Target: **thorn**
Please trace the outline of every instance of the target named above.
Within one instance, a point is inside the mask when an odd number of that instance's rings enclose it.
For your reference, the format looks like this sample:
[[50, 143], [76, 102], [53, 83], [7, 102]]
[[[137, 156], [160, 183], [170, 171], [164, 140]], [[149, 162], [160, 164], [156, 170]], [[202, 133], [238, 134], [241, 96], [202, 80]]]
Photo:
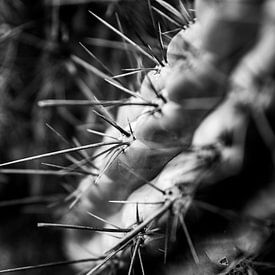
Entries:
[[171, 232], [170, 234], [171, 238], [170, 238], [172, 242], [175, 242], [177, 238], [177, 234], [178, 222], [178, 215], [174, 215], [173, 213], [173, 218], [171, 228]]
[[147, 44], [144, 40], [141, 35], [139, 35], [136, 31], [135, 33], [136, 35], [140, 41], [141, 41], [145, 48], [147, 48], [149, 50], [150, 54], [152, 57], [153, 58], [156, 60], [157, 64], [163, 67], [164, 67], [164, 65], [162, 61], [162, 60], [159, 59], [155, 54], [152, 49], [150, 45]]
[[195, 263], [198, 265], [200, 264], [200, 262], [195, 248], [189, 233], [187, 228], [186, 224], [182, 215], [179, 215], [179, 219], [181, 224], [184, 231], [184, 233], [186, 237], [190, 250]]
[[79, 42], [80, 46], [96, 61], [109, 75], [110, 73], [110, 76], [113, 76], [113, 74], [109, 68], [100, 60], [81, 42]]
[[124, 43], [124, 42], [110, 40], [106, 39], [98, 38], [86, 38], [85, 41], [87, 44], [100, 47], [112, 48], [113, 49], [125, 51], [125, 45], [127, 46], [126, 51], [129, 52], [139, 52], [133, 45]]
[[85, 150], [94, 148], [98, 148], [98, 147], [111, 145], [118, 144], [118, 142], [102, 142], [100, 143], [90, 144], [77, 147], [70, 148], [52, 152], [50, 152], [34, 156], [32, 156], [16, 160], [0, 164], [0, 167], [6, 166], [8, 165], [20, 163], [33, 160], [60, 155], [68, 153], [76, 152], [81, 150]]
[[171, 215], [169, 215], [166, 223], [165, 233], [164, 246], [164, 264], [166, 264], [167, 260], [168, 249], [170, 238], [171, 230], [170, 226], [171, 220]]
[[145, 102], [149, 103], [151, 102], [149, 102], [140, 95], [139, 93], [135, 92], [132, 91], [127, 88], [124, 87], [120, 84], [116, 82], [111, 78], [110, 79], [106, 78], [105, 81], [113, 86], [130, 95], [136, 98], [139, 98]]
[[162, 54], [162, 58], [167, 64], [167, 61], [165, 53], [162, 39], [161, 34], [160, 25], [158, 22], [158, 31], [156, 25], [153, 13], [152, 5], [151, 4], [151, 0], [147, 0], [148, 4], [148, 7], [152, 23], [155, 34], [158, 40], [159, 46]]
[[[86, 163], [89, 163], [93, 168], [93, 163], [90, 161], [88, 153], [85, 151], [79, 151], [79, 155], [81, 155], [85, 160], [86, 158]], [[78, 139], [75, 137], [73, 137], [73, 144], [76, 146], [82, 146]], [[80, 167], [81, 169], [83, 168], [81, 167]], [[78, 163], [77, 164], [78, 166]]]
[[[90, 158], [90, 161], [94, 160], [99, 157], [105, 154], [122, 146], [126, 144], [122, 142], [116, 145], [109, 148], [95, 155]], [[75, 171], [78, 166], [75, 165], [68, 168], [67, 169], [70, 169], [70, 171]], [[83, 160], [79, 162], [79, 165], [84, 165], [86, 162], [85, 158], [83, 162]], [[97, 174], [93, 174], [91, 175], [98, 176], [98, 174]], [[99, 169], [97, 168], [96, 168], [97, 170]], [[66, 166], [65, 168], [66, 170]]]
[[[65, 171], [55, 171], [51, 170], [35, 169], [0, 169], [0, 173], [5, 174], [18, 174], [37, 175], [43, 175], [58, 176], [62, 177], [67, 176], [81, 176], [85, 173], [74, 171], [75, 172]], [[85, 174], [86, 176], [86, 173]]]
[[[90, 169], [87, 168], [80, 164], [78, 160], [72, 157], [71, 155], [67, 154], [65, 156], [67, 160], [69, 160], [71, 162], [84, 173], [84, 174], [89, 175], [95, 176], [96, 174], [91, 172]], [[88, 161], [87, 159], [84, 160]]]
[[115, 79], [123, 77], [129, 76], [140, 73], [141, 70], [134, 70], [130, 71], [130, 72], [117, 75], [113, 76], [112, 79]]
[[157, 64], [158, 64], [155, 59], [138, 45], [133, 41], [125, 35], [111, 25], [107, 22], [95, 14], [91, 11], [88, 12], [95, 17], [98, 20], [110, 29], [121, 37], [126, 41], [133, 46], [141, 53], [147, 57], [152, 61]]
[[192, 20], [192, 18], [188, 11], [187, 10], [184, 5], [181, 1], [182, 0], [177, 1], [179, 2], [180, 13], [182, 14], [186, 22], [188, 22]]
[[[80, 144], [72, 144], [66, 139], [65, 138], [65, 137], [52, 127], [48, 124], [46, 122], [46, 126], [52, 131], [68, 145], [72, 146], [77, 145], [75, 146], [80, 146]], [[78, 152], [79, 155], [82, 156], [80, 155], [85, 155], [84, 152], [80, 152], [82, 151]], [[39, 106], [39, 101], [38, 104]]]
[[53, 196], [43, 197], [37, 196], [35, 197], [29, 197], [17, 199], [15, 199], [3, 201], [0, 202], [0, 208], [10, 207], [17, 206], [33, 205], [40, 204], [45, 204], [52, 203], [62, 198], [64, 196]]
[[161, 11], [155, 7], [153, 7], [151, 8], [157, 12], [157, 13], [168, 21], [175, 25], [181, 29], [182, 29], [182, 24], [178, 22], [169, 16], [165, 13]]
[[62, 166], [54, 164], [48, 163], [43, 163], [45, 162], [41, 163], [43, 165], [55, 168], [58, 168], [62, 170], [56, 172], [63, 173], [65, 174], [63, 175], [68, 175], [72, 174], [72, 175], [76, 174], [83, 175], [91, 175], [93, 176], [98, 175], [89, 171], [77, 170], [78, 166], [77, 166], [74, 168]]
[[173, 14], [176, 21], [176, 18], [181, 25], [186, 25], [187, 22], [188, 24], [188, 19], [186, 22], [186, 20], [179, 11], [170, 4], [167, 2], [163, 0], [156, 0], [156, 2], [158, 2], [161, 6], [172, 14]]
[[96, 266], [84, 275], [89, 275], [96, 274], [96, 272], [100, 269], [119, 252], [128, 246], [129, 246], [129, 243], [131, 240], [130, 241], [126, 243], [117, 249], [113, 251], [106, 257], [105, 258], [101, 263]]
[[[50, 125], [47, 123], [46, 122], [46, 127], [47, 127], [56, 135], [68, 145], [70, 145], [70, 142], [59, 132]], [[38, 104], [39, 107], [39, 103], [42, 101], [39, 101]]]
[[[103, 114], [105, 117], [112, 121], [114, 121], [114, 118], [112, 114], [102, 105], [98, 105], [98, 109], [99, 113]], [[94, 98], [95, 102], [99, 103], [101, 102], [97, 99], [98, 98], [94, 96]]]
[[106, 79], [111, 78], [110, 76], [104, 73], [97, 68], [90, 64], [85, 61], [77, 56], [73, 55], [71, 55], [71, 57], [72, 61], [81, 66], [87, 70], [91, 72], [97, 76], [102, 79]]
[[118, 229], [120, 229], [122, 228], [108, 221], [107, 220], [100, 217], [90, 212], [87, 212], [87, 214], [99, 220], [99, 221], [103, 221], [102, 222], [110, 225]]
[[163, 102], [163, 103], [167, 103], [167, 99], [160, 93], [158, 92], [154, 86], [154, 83], [153, 85], [152, 81], [148, 75], [146, 75], [146, 77], [149, 82], [150, 87], [153, 91], [155, 93], [156, 97], [161, 99]]
[[74, 193], [69, 196], [68, 195], [67, 202], [70, 199], [74, 196], [74, 200], [72, 202], [69, 206], [69, 210], [72, 210], [77, 204], [80, 200], [84, 193], [84, 191], [80, 192]]
[[153, 15], [152, 8], [151, 0], [147, 0], [148, 9], [149, 11], [152, 24], [154, 30], [157, 37], [157, 33], [156, 29], [157, 30], [154, 17]]
[[143, 205], [141, 204], [148, 205], [162, 204], [166, 201], [152, 202], [145, 202], [129, 201], [117, 201], [111, 200], [108, 202], [112, 203], [125, 204], [139, 204]]
[[97, 232], [101, 232], [116, 233], [127, 233], [131, 231], [131, 229], [127, 229], [119, 228], [121, 229], [107, 228], [98, 228], [86, 226], [76, 225], [61, 224], [53, 223], [38, 223], [37, 226], [39, 227], [48, 228], [52, 227], [53, 228], [67, 229], [80, 230], [85, 230]]
[[171, 30], [163, 32], [162, 31], [162, 35], [167, 35], [171, 33], [180, 32], [178, 31], [182, 30], [182, 28], [176, 28]]
[[77, 78], [76, 77], [75, 82], [79, 89], [86, 98], [91, 101], [95, 98], [95, 96], [93, 92], [83, 80], [79, 78]]
[[114, 121], [112, 121], [101, 114], [95, 111], [93, 111], [95, 114], [111, 125], [119, 131], [119, 132], [127, 137], [130, 137], [131, 135], [132, 134], [128, 132], [121, 127]]
[[141, 223], [139, 212], [138, 203], [136, 203], [136, 223], [139, 224]]
[[161, 26], [159, 22], [158, 23], [158, 38], [162, 54], [162, 57], [167, 64], [168, 62], [165, 51], [163, 42], [162, 35]]
[[158, 71], [158, 69], [156, 67], [152, 68], [147, 68], [140, 67], [136, 68], [126, 68], [121, 70], [132, 72], [139, 71], [137, 72], [143, 71], [141, 72], [154, 71]]
[[142, 274], [143, 275], [145, 275], [144, 265], [143, 262], [141, 252], [139, 247], [138, 251], [138, 255], [141, 268]]
[[[123, 45], [124, 49], [126, 53], [130, 66], [133, 67], [134, 62], [132, 56], [131, 56], [129, 51], [128, 50], [127, 43], [125, 39], [123, 38], [122, 37]], [[122, 33], [123, 33], [123, 29], [121, 23], [118, 13], [116, 12], [115, 14], [118, 27], [119, 31]]]
[[110, 157], [106, 163], [104, 168], [103, 168], [98, 176], [95, 181], [95, 184], [98, 184], [98, 182], [101, 177], [106, 171], [110, 166], [116, 159], [124, 150], [124, 148], [118, 148], [117, 150], [113, 152], [112, 156], [110, 156]]
[[136, 140], [136, 136], [135, 138], [132, 127], [130, 122], [128, 118], [127, 119], [128, 123], [131, 136], [132, 136], [133, 140]]
[[137, 234], [145, 230], [143, 229], [154, 220], [158, 219], [161, 216], [169, 210], [174, 202], [173, 200], [168, 200], [157, 210], [150, 216], [141, 223], [138, 225], [128, 233], [126, 235], [120, 242], [107, 252], [111, 253], [109, 252], [115, 251], [119, 248], [130, 242], [133, 238], [137, 236]]
[[102, 257], [98, 257], [100, 258], [90, 258], [77, 260], [67, 261], [61, 261], [48, 263], [44, 264], [29, 266], [14, 268], [12, 268], [4, 270], [0, 270], [0, 274], [16, 272], [21, 272], [35, 270], [55, 267], [68, 265], [77, 264], [88, 262], [93, 262], [102, 259]]
[[156, 190], [164, 195], [165, 195], [165, 191], [159, 188], [144, 178], [140, 175], [139, 175], [131, 168], [126, 164], [122, 162], [119, 163], [124, 166], [135, 176], [143, 181], [144, 181], [145, 184], [147, 184]]
[[108, 138], [113, 139], [117, 141], [121, 142], [121, 140], [117, 138], [102, 132], [97, 131], [92, 129], [87, 129], [87, 132], [101, 136]]
[[122, 142], [110, 148], [106, 149], [106, 150], [99, 153], [95, 155], [91, 158], [93, 160], [103, 155], [104, 154], [108, 153], [116, 149], [117, 149], [122, 146], [127, 145], [129, 144], [126, 142]]
[[114, 100], [112, 101], [101, 101], [81, 100], [62, 100], [49, 99], [45, 100], [42, 100], [38, 102], [39, 107], [45, 108], [46, 107], [57, 107], [76, 106], [85, 106], [89, 107], [96, 106], [103, 106], [107, 107], [112, 106], [119, 104], [123, 104], [123, 101]]
[[134, 246], [133, 254], [131, 258], [130, 266], [128, 271], [128, 275], [131, 275], [133, 268], [136, 256], [142, 241], [142, 239], [140, 238], [138, 238]]

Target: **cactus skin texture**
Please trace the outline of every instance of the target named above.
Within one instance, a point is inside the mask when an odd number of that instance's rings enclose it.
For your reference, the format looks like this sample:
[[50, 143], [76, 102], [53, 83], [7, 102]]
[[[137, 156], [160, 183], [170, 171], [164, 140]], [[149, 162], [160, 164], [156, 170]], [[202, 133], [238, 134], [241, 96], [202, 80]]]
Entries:
[[[274, 169], [275, 161], [274, 109], [275, 105], [274, 83], [275, 67], [275, 0], [196, 0], [194, 4], [197, 18], [184, 29], [175, 34], [167, 47], [167, 53], [155, 68], [145, 74], [138, 91], [124, 102], [131, 103], [144, 103], [144, 105], [118, 107], [115, 122], [102, 106], [99, 116], [113, 124], [106, 131], [103, 142], [110, 142], [110, 136], [118, 141], [108, 154], [104, 154], [105, 146], [95, 150], [94, 155], [103, 154], [93, 161], [94, 167], [89, 172], [100, 174], [83, 178], [75, 191], [69, 197], [73, 202], [71, 209], [61, 216], [61, 224], [55, 226], [69, 228], [64, 233], [64, 249], [69, 259], [88, 259], [92, 257], [96, 260], [75, 267], [85, 275], [100, 274], [161, 274], [165, 275], [256, 274], [264, 263], [258, 261], [268, 243], [275, 247], [273, 232], [274, 228], [273, 218], [275, 213]], [[168, 4], [161, 0], [155, 0], [165, 8]], [[82, 64], [79, 59], [74, 58], [75, 63]], [[98, 18], [106, 25], [105, 20]]]

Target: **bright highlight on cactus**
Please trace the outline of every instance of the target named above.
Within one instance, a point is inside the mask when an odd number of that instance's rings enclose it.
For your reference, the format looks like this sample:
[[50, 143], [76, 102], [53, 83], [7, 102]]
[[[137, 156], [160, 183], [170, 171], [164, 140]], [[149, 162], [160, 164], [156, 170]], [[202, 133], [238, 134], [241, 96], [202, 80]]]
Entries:
[[[53, 107], [57, 108], [82, 107], [91, 108], [96, 120], [107, 125], [107, 131], [89, 128], [88, 132], [103, 138], [100, 142], [82, 145], [76, 140], [69, 148], [2, 163], [1, 167], [62, 155], [73, 163], [68, 167], [45, 164], [59, 170], [33, 169], [0, 169], [1, 173], [34, 174], [50, 174], [58, 176], [85, 175], [76, 189], [60, 200], [66, 209], [58, 222], [41, 222], [36, 225], [40, 228], [63, 230], [65, 251], [70, 260], [4, 270], [0, 273], [20, 272], [77, 263], [76, 269], [86, 275], [105, 274], [256, 274], [257, 268], [266, 264], [256, 262], [268, 240], [272, 240], [275, 208], [273, 203], [274, 195], [274, 101], [275, 35], [273, 31], [275, 19], [275, 4], [270, 0], [249, 2], [242, 0], [231, 1], [197, 0], [193, 8], [180, 0], [178, 6], [164, 0], [146, 1], [160, 56], [154, 50], [141, 34], [137, 34], [142, 46], [125, 34], [117, 16], [118, 28], [90, 10], [89, 15], [120, 38], [130, 61], [137, 63], [125, 73], [113, 75], [110, 69], [81, 42], [80, 46], [86, 54], [100, 65], [102, 71], [77, 55], [70, 55], [65, 67], [75, 80], [76, 86], [89, 99], [45, 99], [38, 101], [39, 108]], [[268, 151], [266, 172], [272, 170], [272, 176], [259, 184], [245, 182], [250, 165], [249, 155], [257, 147]], [[98, 99], [77, 74], [77, 69], [86, 71], [106, 82], [106, 89], [112, 87], [123, 95], [122, 99]], [[136, 74], [143, 77], [137, 91], [123, 80]], [[165, 30], [159, 21], [159, 17], [176, 26], [176, 30]], [[41, 203], [40, 200], [27, 199], [13, 203]], [[151, 62], [151, 68], [141, 66], [141, 55], [146, 62]], [[82, 159], [75, 159], [70, 153], [78, 153]], [[260, 166], [262, 161], [255, 158], [252, 163]], [[234, 188], [239, 195], [229, 198]], [[49, 198], [45, 202], [56, 203], [55, 198]], [[175, 35], [166, 43], [171, 31]], [[87, 149], [93, 149], [93, 154], [87, 153]], [[194, 8], [197, 16], [196, 21], [193, 15]], [[63, 138], [56, 130], [52, 129], [59, 137]], [[258, 173], [249, 171], [253, 175]]]

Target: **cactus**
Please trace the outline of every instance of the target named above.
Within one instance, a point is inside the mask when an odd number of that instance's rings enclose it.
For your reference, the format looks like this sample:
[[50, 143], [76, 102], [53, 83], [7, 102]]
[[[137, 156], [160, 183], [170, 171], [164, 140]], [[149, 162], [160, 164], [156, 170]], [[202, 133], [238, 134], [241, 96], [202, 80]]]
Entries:
[[[147, 2], [161, 57], [157, 56], [140, 36], [144, 47], [140, 46], [124, 33], [120, 23], [115, 27], [90, 10], [92, 17], [121, 38], [126, 49], [132, 48], [155, 66], [147, 70], [142, 68], [132, 69], [131, 73], [143, 73], [143, 79], [136, 92], [125, 86], [118, 76], [114, 76], [101, 64], [103, 72], [78, 56], [72, 54], [66, 63], [66, 67], [84, 94], [89, 93], [88, 100], [61, 100], [51, 99], [39, 101], [39, 107], [74, 106], [89, 106], [95, 108], [94, 118], [109, 124], [105, 132], [89, 129], [91, 133], [103, 136], [102, 142], [76, 146], [0, 164], [1, 167], [54, 156], [94, 149], [91, 155], [83, 154], [83, 160], [74, 160], [74, 165], [59, 171], [61, 175], [80, 172], [89, 174], [80, 181], [77, 189], [64, 199], [61, 218], [58, 223], [38, 223], [38, 227], [64, 229], [64, 245], [69, 261], [0, 271], [4, 273], [42, 268], [58, 265], [81, 263], [78, 268], [84, 275], [121, 273], [156, 274], [255, 274], [265, 263], [258, 261], [269, 240], [272, 241], [274, 205], [273, 201], [274, 139], [273, 129], [275, 42], [274, 31], [275, 6], [272, 0], [231, 1], [197, 0], [194, 7], [197, 12], [197, 19], [193, 18], [182, 3], [176, 8], [170, 3], [160, 0]], [[89, 90], [87, 85], [76, 73], [84, 68], [126, 94], [122, 100], [99, 100]], [[154, 12], [176, 25], [183, 24], [183, 28], [165, 45], [161, 25], [154, 19]], [[80, 44], [87, 54], [95, 58], [85, 45]], [[108, 110], [110, 106], [116, 108], [115, 116]], [[141, 56], [136, 55], [138, 65]]]

